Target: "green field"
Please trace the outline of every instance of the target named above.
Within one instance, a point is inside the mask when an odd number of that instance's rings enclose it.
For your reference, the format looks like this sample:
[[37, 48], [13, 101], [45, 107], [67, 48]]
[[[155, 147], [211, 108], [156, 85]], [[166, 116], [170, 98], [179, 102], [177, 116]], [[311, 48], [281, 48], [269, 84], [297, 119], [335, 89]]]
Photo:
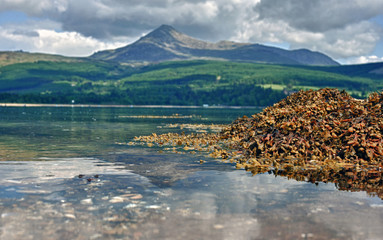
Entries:
[[283, 98], [289, 93], [302, 89], [317, 89], [327, 87], [343, 89], [356, 97], [366, 97], [370, 92], [379, 91], [383, 86], [383, 75], [378, 73], [383, 64], [373, 64], [346, 66], [326, 67], [280, 65], [199, 60], [193, 61], [175, 61], [136, 67], [114, 63], [84, 59], [75, 62], [65, 61], [46, 61], [28, 62], [11, 64], [0, 67], [0, 102], [67, 103], [73, 99], [78, 103], [151, 104], [196, 105], [208, 104], [213, 105], [220, 105], [263, 106], [272, 104]]

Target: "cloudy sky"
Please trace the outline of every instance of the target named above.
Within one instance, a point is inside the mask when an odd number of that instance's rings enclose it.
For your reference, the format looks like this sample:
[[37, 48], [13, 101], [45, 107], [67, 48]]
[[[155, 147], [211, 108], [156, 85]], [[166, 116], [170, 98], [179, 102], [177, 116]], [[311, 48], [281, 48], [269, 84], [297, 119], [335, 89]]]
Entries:
[[73, 56], [87, 56], [98, 50], [120, 47], [133, 42], [143, 35], [163, 24], [171, 25], [178, 30], [196, 38], [208, 41], [231, 40], [241, 42], [259, 43], [291, 49], [305, 48], [322, 52], [343, 63], [359, 63], [377, 61], [383, 61], [383, 0], [219, 0], [215, 1], [205, 0], [0, 0], [0, 50], [19, 50], [52, 53]]

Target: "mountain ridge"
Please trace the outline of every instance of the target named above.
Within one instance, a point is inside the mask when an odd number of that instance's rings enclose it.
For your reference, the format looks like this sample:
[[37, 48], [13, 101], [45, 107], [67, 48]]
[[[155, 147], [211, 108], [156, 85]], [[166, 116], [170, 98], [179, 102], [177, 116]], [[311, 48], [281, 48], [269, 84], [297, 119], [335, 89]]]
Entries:
[[341, 65], [324, 54], [306, 49], [289, 50], [257, 44], [247, 43], [239, 43], [225, 40], [214, 43], [197, 39], [180, 32], [171, 26], [167, 25], [162, 25], [133, 43], [120, 48], [109, 50], [99, 51], [90, 56], [90, 58], [102, 60], [121, 62], [159, 62], [175, 60], [200, 59], [223, 60], [245, 62], [297, 65]]
[[4, 66], [9, 65], [20, 63], [34, 63], [40, 61], [62, 62], [79, 62], [84, 60], [84, 58], [73, 57], [69, 57], [55, 54], [39, 53], [32, 53], [23, 51], [19, 50], [21, 51], [0, 51], [0, 66]]

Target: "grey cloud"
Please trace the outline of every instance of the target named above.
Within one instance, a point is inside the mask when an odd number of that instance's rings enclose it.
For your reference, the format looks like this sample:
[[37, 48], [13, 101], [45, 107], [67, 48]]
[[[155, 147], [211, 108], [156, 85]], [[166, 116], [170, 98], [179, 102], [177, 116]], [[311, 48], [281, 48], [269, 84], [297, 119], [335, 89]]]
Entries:
[[[12, 10], [21, 11], [31, 16], [50, 19], [61, 24], [62, 30], [79, 32], [85, 36], [89, 36], [100, 39], [109, 41], [121, 37], [138, 37], [142, 34], [150, 31], [162, 24], [168, 24], [173, 26], [177, 29], [198, 38], [213, 41], [231, 38], [238, 26], [248, 14], [243, 15], [243, 11], [250, 12], [256, 1], [252, 0], [243, 0], [239, 1], [225, 0], [165, 0], [161, 1], [155, 0], [79, 0], [0, 0], [0, 11]], [[250, 2], [251, 7], [246, 9]]]
[[[102, 42], [123, 41], [137, 39], [143, 34], [147, 33], [162, 24], [168, 24], [185, 33], [194, 37], [213, 42], [226, 39], [240, 41], [287, 43], [293, 48], [300, 48], [304, 47], [330, 54], [333, 58], [353, 56], [360, 54], [368, 54], [382, 36], [382, 27], [367, 21], [383, 12], [383, 0], [377, 0], [211, 0], [80, 0], [0, 0], [0, 11], [11, 10], [22, 11], [31, 16], [54, 22], [57, 26], [48, 29], [57, 29], [70, 32], [77, 32], [87, 37], [92, 37]], [[39, 26], [33, 29], [44, 29]]]
[[63, 30], [79, 32], [86, 36], [90, 36], [101, 39], [105, 39], [122, 36], [137, 36], [148, 30], [152, 29], [155, 24], [162, 24], [158, 18], [162, 17], [157, 11], [164, 9], [155, 4], [151, 6], [146, 6], [147, 2], [139, 1], [120, 1], [116, 0], [106, 1], [82, 1], [79, 4], [79, 1], [69, 1], [67, 9], [60, 15], [56, 17], [57, 21], [61, 22]]
[[0, 0], [0, 12], [5, 11], [20, 11], [25, 13], [30, 16], [36, 16], [38, 17], [52, 11], [57, 12], [61, 11], [66, 8], [65, 7], [66, 3], [67, 0], [16, 0], [18, 1], [12, 0]]
[[343, 28], [348, 25], [369, 19], [379, 14], [383, 13], [383, 1], [377, 1], [365, 0], [363, 4], [357, 0], [261, 0], [253, 10], [259, 15], [259, 19], [267, 19], [282, 20], [286, 22], [291, 26], [300, 29], [316, 32], [323, 32], [334, 29]]
[[[162, 24], [172, 25], [182, 31], [197, 37], [212, 40], [218, 40], [233, 37], [234, 33], [245, 23], [250, 24], [255, 21], [266, 20], [270, 22], [284, 21], [293, 28], [313, 32], [324, 32], [335, 29], [340, 29], [352, 24], [369, 19], [379, 14], [383, 14], [383, 1], [379, 0], [241, 0], [165, 0], [161, 1], [155, 0], [51, 0], [0, 0], [0, 10], [18, 10], [34, 16], [51, 19], [60, 23], [64, 31], [76, 31], [86, 36], [90, 36], [101, 39], [108, 39], [125, 36], [129, 37], [138, 36]], [[210, 8], [208, 4], [217, 6], [216, 13]]]
[[38, 37], [40, 36], [38, 32], [34, 31], [24, 30], [16, 30], [12, 32], [14, 33], [12, 34], [16, 35], [20, 35], [28, 37]]
[[[169, 24], [182, 31], [193, 36], [213, 41], [231, 37], [233, 29], [235, 29], [238, 17], [242, 7], [240, 3], [232, 4], [230, 0], [213, 1], [199, 0], [197, 1], [193, 0], [183, 1], [179, 0], [157, 1], [145, 1], [99, 0], [95, 1], [85, 0], [81, 1], [73, 0], [67, 0], [66, 9], [59, 14], [54, 8], [51, 12], [45, 12], [49, 17], [61, 23], [63, 30], [80, 32], [86, 36], [90, 36], [101, 39], [110, 39], [114, 37], [121, 37], [125, 36], [130, 37], [135, 36], [139, 37], [143, 33], [147, 32], [163, 24]], [[231, 11], [225, 10], [226, 6], [232, 6]]]

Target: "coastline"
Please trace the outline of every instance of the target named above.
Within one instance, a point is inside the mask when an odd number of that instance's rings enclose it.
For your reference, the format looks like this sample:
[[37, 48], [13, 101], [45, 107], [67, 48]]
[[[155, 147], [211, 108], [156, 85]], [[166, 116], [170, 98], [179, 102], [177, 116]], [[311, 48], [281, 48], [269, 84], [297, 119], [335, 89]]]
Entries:
[[265, 107], [257, 106], [202, 106], [193, 106], [171, 105], [129, 105], [107, 104], [57, 104], [23, 103], [0, 103], [0, 107], [74, 107], [83, 108], [87, 107], [92, 108], [183, 108], [188, 109], [186, 108], [195, 109], [203, 108], [218, 109], [244, 109], [248, 108], [261, 109]]

